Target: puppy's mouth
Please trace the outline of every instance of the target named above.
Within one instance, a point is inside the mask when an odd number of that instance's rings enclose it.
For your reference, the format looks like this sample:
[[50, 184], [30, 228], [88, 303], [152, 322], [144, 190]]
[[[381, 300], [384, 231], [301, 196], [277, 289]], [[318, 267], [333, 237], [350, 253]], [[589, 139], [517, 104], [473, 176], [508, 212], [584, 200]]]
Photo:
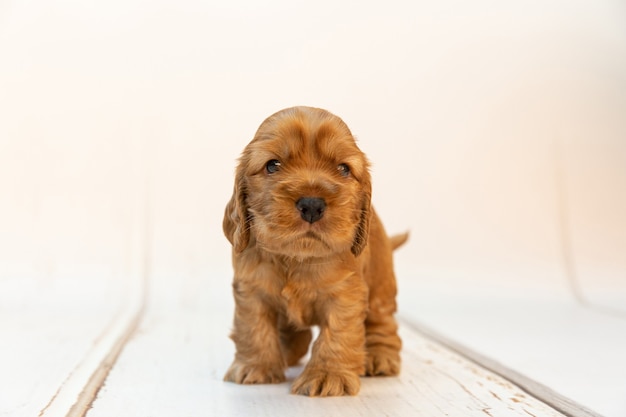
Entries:
[[319, 234], [310, 230], [306, 232], [305, 232], [303, 236], [301, 237], [304, 239], [312, 239], [322, 243], [325, 245], [327, 244], [325, 242]]
[[331, 247], [322, 236], [322, 235], [312, 230], [308, 230], [294, 239], [289, 245], [293, 248], [297, 248], [298, 250], [303, 252], [303, 254], [311, 251], [323, 253], [332, 249]]

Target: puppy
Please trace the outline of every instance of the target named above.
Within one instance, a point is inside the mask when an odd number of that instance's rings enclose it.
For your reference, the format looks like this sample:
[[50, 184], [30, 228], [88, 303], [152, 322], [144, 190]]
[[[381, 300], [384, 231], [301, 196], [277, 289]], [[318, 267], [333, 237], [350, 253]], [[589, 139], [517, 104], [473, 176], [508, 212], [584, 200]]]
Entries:
[[236, 357], [223, 379], [242, 384], [278, 383], [285, 381], [285, 367], [295, 365], [307, 353], [312, 337], [310, 326], [319, 325], [319, 336], [313, 345], [310, 360], [292, 386], [292, 393], [313, 396], [356, 395], [360, 388], [359, 376], [398, 375], [401, 344], [394, 315], [396, 308], [396, 284], [392, 262], [392, 250], [407, 240], [407, 234], [389, 238], [370, 203], [371, 185], [367, 159], [357, 146], [349, 129], [341, 119], [325, 110], [307, 107], [295, 107], [280, 111], [265, 120], [243, 152], [238, 164], [233, 195], [225, 210], [223, 229], [233, 248], [235, 315], [231, 338], [236, 346]]

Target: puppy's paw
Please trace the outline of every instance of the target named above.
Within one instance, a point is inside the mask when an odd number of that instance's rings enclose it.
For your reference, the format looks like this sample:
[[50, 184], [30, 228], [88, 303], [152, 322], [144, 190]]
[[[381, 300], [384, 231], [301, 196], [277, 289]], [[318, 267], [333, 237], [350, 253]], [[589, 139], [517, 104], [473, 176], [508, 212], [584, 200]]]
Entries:
[[261, 384], [280, 383], [285, 381], [285, 377], [283, 369], [280, 367], [275, 367], [257, 364], [248, 364], [237, 361], [234, 361], [224, 377], [224, 381], [234, 382], [240, 384]]
[[360, 380], [358, 374], [347, 371], [330, 371], [323, 369], [305, 369], [301, 375], [295, 380], [291, 390], [292, 394], [311, 396], [321, 396], [319, 397], [333, 396], [354, 395], [358, 394], [360, 387]]
[[372, 347], [368, 349], [365, 367], [367, 376], [391, 376], [398, 375], [400, 370], [400, 356], [398, 351], [385, 347]]

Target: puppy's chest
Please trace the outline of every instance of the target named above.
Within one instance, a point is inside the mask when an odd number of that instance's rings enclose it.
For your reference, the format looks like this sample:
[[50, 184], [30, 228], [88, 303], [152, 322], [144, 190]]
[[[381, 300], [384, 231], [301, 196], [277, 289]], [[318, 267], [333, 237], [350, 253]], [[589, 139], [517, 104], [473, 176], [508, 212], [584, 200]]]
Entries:
[[295, 275], [285, 280], [284, 285], [280, 289], [279, 296], [285, 315], [289, 321], [291, 323], [298, 327], [307, 327], [313, 325], [319, 324], [320, 320], [319, 313], [319, 302], [323, 297], [321, 289], [311, 284], [315, 281], [315, 277], [304, 277]]

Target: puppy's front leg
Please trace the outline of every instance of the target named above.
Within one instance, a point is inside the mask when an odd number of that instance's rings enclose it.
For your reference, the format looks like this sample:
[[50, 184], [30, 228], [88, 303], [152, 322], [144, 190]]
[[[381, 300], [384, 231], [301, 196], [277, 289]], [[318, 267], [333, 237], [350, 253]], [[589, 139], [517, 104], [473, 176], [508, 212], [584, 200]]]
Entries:
[[355, 395], [359, 392], [360, 386], [359, 376], [364, 374], [365, 352], [365, 334], [364, 321], [366, 313], [366, 299], [367, 289], [355, 287], [350, 294], [341, 294], [329, 298], [326, 302], [326, 317], [320, 325], [320, 333], [313, 346], [311, 358], [301, 375], [294, 382], [291, 393], [312, 396], [328, 396]]
[[234, 360], [223, 380], [243, 384], [281, 383], [285, 380], [284, 372], [286, 365], [280, 349], [279, 334], [277, 327], [277, 313], [259, 297], [252, 292], [247, 290], [241, 285], [234, 284], [234, 292], [236, 305], [233, 331], [231, 337], [236, 346], [236, 354]]

